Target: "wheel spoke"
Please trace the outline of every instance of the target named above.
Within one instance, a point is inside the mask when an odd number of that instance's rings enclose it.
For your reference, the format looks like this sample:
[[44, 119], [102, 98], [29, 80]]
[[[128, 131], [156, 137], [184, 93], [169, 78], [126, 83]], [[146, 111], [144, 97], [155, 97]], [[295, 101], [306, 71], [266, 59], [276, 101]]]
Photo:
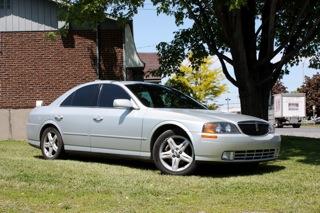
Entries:
[[54, 143], [52, 146], [53, 149], [56, 153], [58, 150], [58, 146]]
[[188, 140], [184, 140], [179, 146], [180, 151], [182, 152], [186, 151], [185, 150], [188, 146], [189, 145], [189, 141]]
[[177, 146], [174, 140], [172, 139], [174, 138], [169, 138], [168, 137], [167, 142], [169, 145], [171, 150], [175, 150]]
[[49, 142], [45, 142], [44, 145], [45, 148], [49, 148], [50, 147], [50, 143]]
[[53, 142], [55, 143], [57, 139], [57, 135], [54, 135], [54, 137], [52, 139]]
[[52, 142], [53, 140], [53, 138], [51, 132], [48, 132], [47, 136], [49, 141]]
[[172, 169], [173, 171], [177, 171], [179, 167], [180, 158], [172, 158]]
[[191, 163], [193, 160], [193, 158], [184, 152], [180, 155], [181, 159], [181, 160], [186, 161], [184, 162]]
[[49, 147], [48, 154], [50, 156], [54, 155], [53, 154], [53, 148], [51, 147]]
[[164, 159], [170, 159], [172, 154], [171, 150], [170, 150], [166, 152], [161, 152], [160, 155], [161, 158]]

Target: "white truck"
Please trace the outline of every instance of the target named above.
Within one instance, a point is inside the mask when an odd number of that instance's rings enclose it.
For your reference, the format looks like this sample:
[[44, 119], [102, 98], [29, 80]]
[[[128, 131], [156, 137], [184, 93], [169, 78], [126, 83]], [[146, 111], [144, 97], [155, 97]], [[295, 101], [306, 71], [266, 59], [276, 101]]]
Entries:
[[278, 94], [274, 95], [271, 99], [271, 103], [269, 107], [269, 121], [274, 124], [275, 127], [281, 128], [286, 125], [291, 126], [294, 128], [300, 128], [302, 119], [306, 116], [306, 100], [305, 93], [281, 93], [283, 94]]

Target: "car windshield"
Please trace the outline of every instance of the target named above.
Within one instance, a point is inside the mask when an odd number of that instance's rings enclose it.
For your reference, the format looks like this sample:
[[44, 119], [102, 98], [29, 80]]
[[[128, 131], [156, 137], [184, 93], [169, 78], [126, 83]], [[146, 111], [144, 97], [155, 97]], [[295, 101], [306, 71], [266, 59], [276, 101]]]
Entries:
[[174, 89], [160, 85], [144, 84], [130, 84], [126, 85], [144, 105], [148, 107], [155, 108], [179, 108], [200, 109], [206, 109], [206, 107], [201, 104], [190, 97]]

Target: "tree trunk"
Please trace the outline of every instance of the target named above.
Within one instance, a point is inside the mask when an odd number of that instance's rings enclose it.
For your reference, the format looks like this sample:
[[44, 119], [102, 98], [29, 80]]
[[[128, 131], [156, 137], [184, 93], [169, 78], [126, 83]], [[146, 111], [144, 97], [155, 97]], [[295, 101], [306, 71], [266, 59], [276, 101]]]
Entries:
[[268, 87], [263, 87], [257, 86], [253, 83], [247, 83], [244, 87], [239, 87], [239, 91], [241, 106], [241, 113], [247, 115], [249, 115], [261, 118], [265, 120], [268, 120], [268, 109], [270, 92], [270, 88]]

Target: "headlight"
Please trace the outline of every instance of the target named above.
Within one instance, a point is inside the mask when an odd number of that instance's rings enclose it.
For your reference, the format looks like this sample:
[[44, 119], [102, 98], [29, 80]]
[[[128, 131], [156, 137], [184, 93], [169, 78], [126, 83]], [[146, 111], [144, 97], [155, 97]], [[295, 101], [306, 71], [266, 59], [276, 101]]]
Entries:
[[238, 134], [240, 133], [238, 129], [234, 124], [226, 122], [209, 122], [211, 123], [206, 123], [203, 125], [202, 132], [203, 134], [201, 135], [205, 135], [222, 134]]

